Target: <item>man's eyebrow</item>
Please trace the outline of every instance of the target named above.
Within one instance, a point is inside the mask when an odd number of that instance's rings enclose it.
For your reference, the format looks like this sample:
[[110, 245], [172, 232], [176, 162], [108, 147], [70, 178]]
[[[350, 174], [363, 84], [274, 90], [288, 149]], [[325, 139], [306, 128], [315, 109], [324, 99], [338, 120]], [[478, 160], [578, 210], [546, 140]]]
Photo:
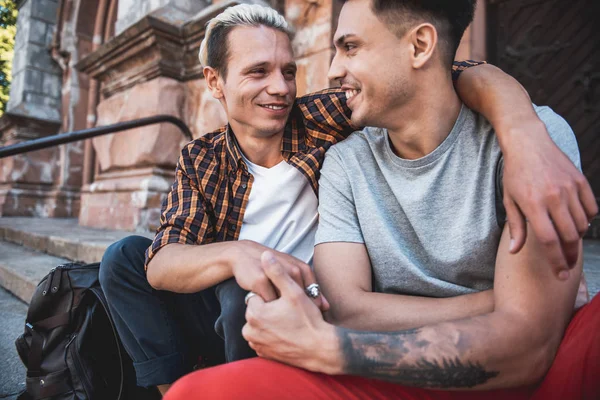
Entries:
[[350, 37], [355, 36], [355, 34], [349, 33], [350, 34], [345, 34], [339, 37], [335, 40], [335, 46], [338, 47], [342, 47], [345, 41]]
[[294, 68], [292, 69], [297, 70], [297, 64], [295, 62], [291, 62], [287, 64], [286, 63], [285, 68]]
[[266, 67], [270, 64], [268, 62], [264, 61], [262, 62], [258, 62], [250, 65], [244, 68], [243, 71], [247, 72], [253, 69], [262, 67]]

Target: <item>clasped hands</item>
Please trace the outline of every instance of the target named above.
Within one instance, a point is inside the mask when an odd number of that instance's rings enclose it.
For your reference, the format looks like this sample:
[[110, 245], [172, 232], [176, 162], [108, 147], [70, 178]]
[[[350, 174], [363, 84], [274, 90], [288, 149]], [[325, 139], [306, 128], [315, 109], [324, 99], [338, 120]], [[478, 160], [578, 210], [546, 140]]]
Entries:
[[240, 287], [248, 291], [261, 297], [264, 301], [269, 302], [278, 298], [280, 294], [279, 290], [268, 277], [263, 267], [262, 255], [266, 250], [293, 281], [302, 288], [306, 290], [305, 296], [309, 296], [320, 310], [325, 313], [329, 308], [329, 303], [318, 289], [315, 276], [310, 266], [298, 259], [290, 255], [270, 249], [258, 243], [251, 241], [244, 240], [239, 242], [237, 248], [238, 254], [232, 268], [233, 275]]
[[261, 296], [253, 296], [248, 300], [246, 314], [246, 323], [242, 330], [242, 335], [248, 342], [251, 348], [261, 357], [278, 361], [298, 367], [313, 371], [333, 374], [338, 372], [339, 364], [336, 360], [338, 348], [334, 326], [325, 322], [320, 309], [314, 301], [308, 296], [303, 288], [289, 273], [288, 268], [281, 264], [273, 251], [264, 251], [261, 256], [261, 266], [267, 277], [280, 295], [276, 300], [266, 302]]

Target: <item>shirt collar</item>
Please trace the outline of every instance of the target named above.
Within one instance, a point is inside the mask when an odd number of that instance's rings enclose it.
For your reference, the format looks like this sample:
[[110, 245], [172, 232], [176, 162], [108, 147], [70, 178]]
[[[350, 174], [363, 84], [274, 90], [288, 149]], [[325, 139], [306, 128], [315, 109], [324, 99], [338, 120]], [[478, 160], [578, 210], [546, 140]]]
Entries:
[[285, 126], [282, 141], [281, 149], [282, 153], [294, 154], [302, 151], [306, 151], [306, 128], [303, 116], [297, 104], [295, 103]]
[[[281, 151], [284, 156], [287, 154], [292, 155], [301, 151], [305, 151], [307, 147], [305, 142], [306, 134], [306, 128], [300, 110], [295, 104], [284, 128], [284, 130], [281, 147]], [[231, 170], [237, 170], [239, 166], [247, 167], [243, 161], [242, 154], [234, 134], [229, 124], [227, 123], [225, 135], [227, 156]]]
[[227, 156], [229, 163], [230, 167], [233, 171], [237, 171], [239, 166], [244, 166], [245, 164], [243, 163], [242, 154], [234, 134], [229, 125], [227, 123], [225, 135]]

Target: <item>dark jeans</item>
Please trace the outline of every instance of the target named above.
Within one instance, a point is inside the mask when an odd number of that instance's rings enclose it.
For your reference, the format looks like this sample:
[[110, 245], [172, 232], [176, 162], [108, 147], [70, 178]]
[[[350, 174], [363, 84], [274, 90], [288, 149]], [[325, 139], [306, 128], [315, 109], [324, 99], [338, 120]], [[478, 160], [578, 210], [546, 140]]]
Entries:
[[151, 244], [151, 240], [140, 236], [130, 236], [111, 245], [104, 254], [100, 268], [100, 283], [105, 294], [118, 332], [127, 351], [134, 361], [138, 385], [146, 387], [171, 383], [192, 370], [198, 362], [199, 356], [210, 365], [214, 365], [257, 356], [240, 334], [245, 320], [244, 290], [239, 287], [233, 278], [215, 286], [194, 294], [181, 294], [153, 289], [148, 283], [144, 269], [145, 251]]

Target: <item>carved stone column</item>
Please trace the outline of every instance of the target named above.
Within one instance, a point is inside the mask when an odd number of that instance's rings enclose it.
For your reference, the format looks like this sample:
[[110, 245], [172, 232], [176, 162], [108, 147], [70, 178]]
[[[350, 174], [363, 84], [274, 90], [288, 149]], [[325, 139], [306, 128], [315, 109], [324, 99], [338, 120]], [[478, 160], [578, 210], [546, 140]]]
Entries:
[[[61, 107], [62, 69], [52, 58], [48, 47], [52, 40], [56, 24], [57, 8], [57, 0], [22, 0], [17, 3], [19, 10], [13, 67], [13, 79], [7, 111], [0, 120], [0, 145], [8, 145], [58, 133], [61, 126]], [[77, 215], [79, 200], [78, 192], [81, 179], [81, 144], [75, 143], [53, 148], [19, 155], [0, 160], [0, 216], [24, 216], [69, 217]]]
[[[101, 100], [97, 108], [98, 126], [161, 114], [169, 114], [183, 119], [197, 136], [215, 129], [226, 122], [221, 106], [207, 94], [197, 54], [206, 22], [225, 7], [236, 3], [229, 1], [223, 4], [209, 6], [186, 21], [173, 16], [181, 16], [181, 9], [160, 8], [143, 17], [114, 38], [80, 61], [75, 67], [101, 83]], [[93, 183], [82, 187], [80, 224], [86, 226], [130, 230], [148, 230], [157, 227], [162, 202], [174, 179], [174, 171], [180, 150], [187, 140], [177, 128], [170, 124], [161, 124], [131, 130], [126, 132], [96, 138], [92, 141], [100, 166]]]

